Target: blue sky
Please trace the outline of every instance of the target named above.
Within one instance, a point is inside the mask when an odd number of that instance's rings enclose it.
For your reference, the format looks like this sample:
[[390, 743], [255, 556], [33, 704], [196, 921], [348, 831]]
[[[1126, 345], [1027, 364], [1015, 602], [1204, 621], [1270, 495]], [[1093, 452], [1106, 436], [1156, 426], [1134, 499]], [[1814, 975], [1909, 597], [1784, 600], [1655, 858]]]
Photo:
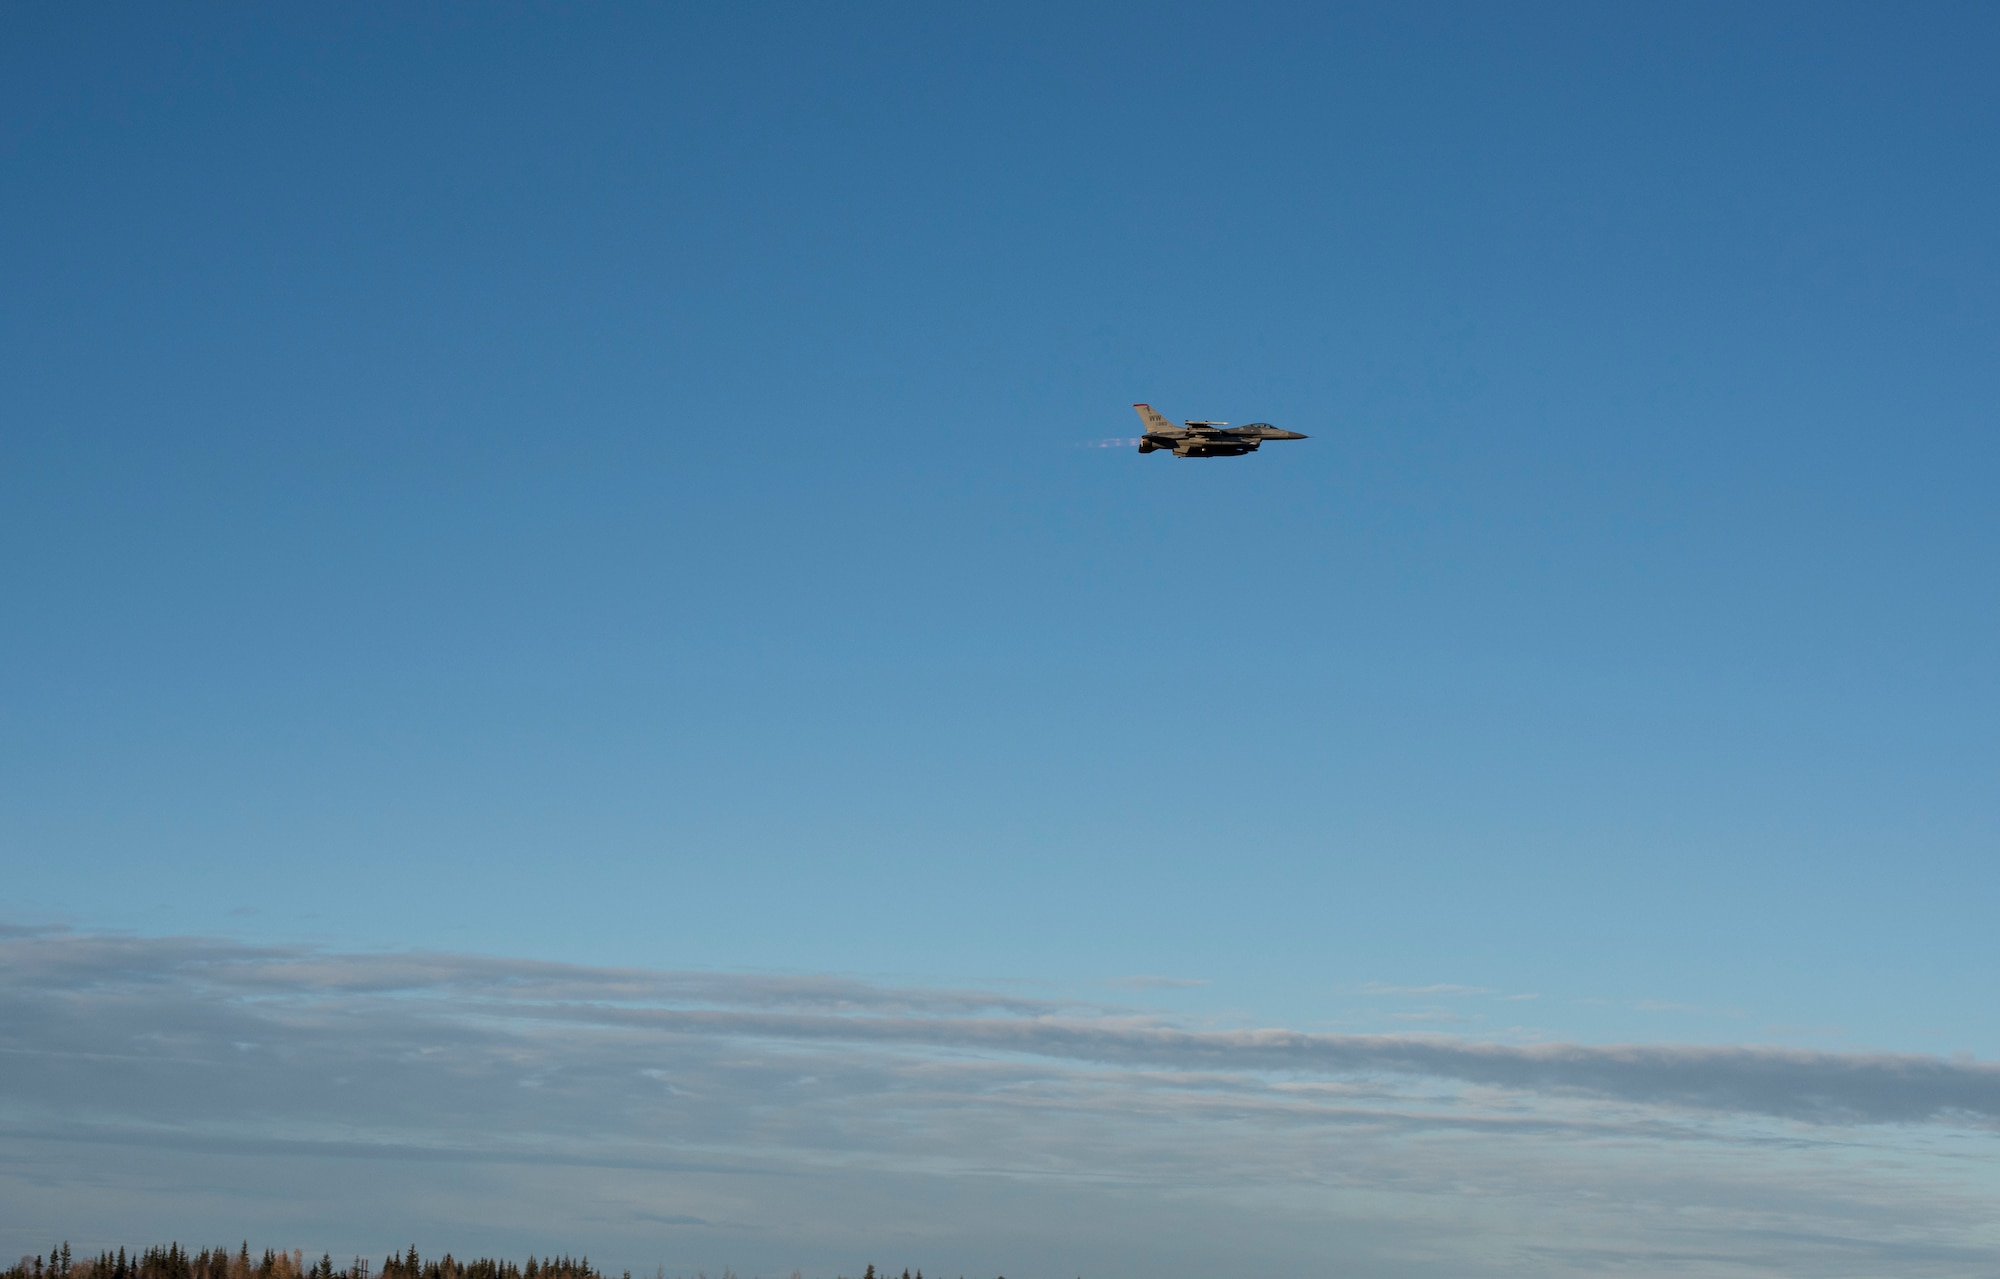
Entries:
[[[1982, 6], [1068, 7], [8, 10], [0, 23], [0, 587], [0, 921], [11, 926], [17, 1058], [122, 1024], [22, 956], [70, 945], [208, 1010], [246, 996], [178, 964], [175, 937], [224, 966], [315, 954], [334, 969], [412, 952], [528, 968], [828, 981], [1029, 1001], [1009, 1014], [1224, 1032], [1443, 1036], [1453, 1044], [1778, 1051], [1773, 1063], [1993, 1059], [1997, 864], [2000, 277], [1995, 14]], [[461, 1205], [393, 1196], [400, 1235], [377, 1242], [356, 1156], [292, 1152], [296, 1195], [275, 1208], [260, 1142], [364, 1144], [401, 1125], [477, 1162], [462, 1114], [311, 1109], [312, 1080], [269, 1066], [267, 1107], [234, 1118], [12, 1079], [4, 1119], [62, 1151], [0, 1172], [0, 1251], [137, 1230], [268, 1228], [307, 1248], [546, 1246], [720, 1268], [723, 1236], [771, 1269], [888, 1262], [830, 1224], [953, 1196], [931, 1268], [1028, 1276], [1172, 1269], [1114, 1246], [1200, 1199], [1206, 1231], [1278, 1266], [1348, 1248], [1380, 1273], [1471, 1273], [1413, 1243], [1479, 1220], [1471, 1193], [1359, 1190], [1420, 1180], [1436, 1150], [1385, 1136], [1355, 1170], [1246, 1201], [1136, 1177], [1147, 1158], [1229, 1160], [1272, 1139], [1248, 1120], [1149, 1119], [1117, 1070], [1062, 1105], [987, 1113], [984, 1083], [923, 1122], [1020, 1122], [1005, 1178], [926, 1164], [872, 1120], [729, 1147], [795, 1190], [698, 1212], [699, 1176], [619, 1210], [565, 1209], [545, 1246], [505, 1226], [548, 1190], [530, 1171]], [[1947, 1204], [1995, 1113], [1956, 1127], [1920, 1106], [1711, 1115], [1702, 1142], [1866, 1129]], [[1536, 1110], [1544, 1180], [1503, 1223], [1648, 1267], [1680, 1254], [1616, 1211], [1571, 1223], [1557, 1211], [1595, 1145]], [[1135, 434], [1134, 399], [1176, 416], [1270, 421], [1313, 437], [1237, 461], [1194, 463], [1092, 445]], [[214, 1188], [199, 1210], [104, 1171], [140, 1132]], [[1453, 1105], [1562, 1107], [1577, 1082], [1458, 1077]], [[1908, 1209], [1878, 1168], [1793, 1236]], [[1072, 1157], [1118, 1199], [1058, 1228], [1063, 1190], [1029, 1172]], [[1973, 1209], [1934, 1228], [1959, 1266], [2000, 1249]], [[285, 999], [366, 1019], [358, 994], [283, 977]], [[792, 1113], [785, 1094], [742, 1083], [708, 1115]], [[1117, 1134], [1099, 1168], [1060, 1148], [1083, 1113]], [[1481, 1127], [1465, 1166], [1515, 1167], [1525, 1138]], [[1697, 1085], [1590, 1095], [1677, 1118]], [[1644, 1145], [1633, 1158], [1712, 1178], [1695, 1141]], [[848, 1209], [813, 1167], [864, 1165], [886, 1161]], [[1805, 1201], [1842, 1155], [1764, 1172]], [[908, 1082], [933, 1043], [842, 1067]], [[1432, 1077], [1376, 1057], [1301, 1078]], [[1742, 1273], [1837, 1270], [1779, 1247]], [[501, 1106], [530, 1146], [570, 1122]], [[1052, 1224], [1023, 1236], [969, 1224], [1015, 1213]], [[424, 978], [399, 998], [470, 998]]]

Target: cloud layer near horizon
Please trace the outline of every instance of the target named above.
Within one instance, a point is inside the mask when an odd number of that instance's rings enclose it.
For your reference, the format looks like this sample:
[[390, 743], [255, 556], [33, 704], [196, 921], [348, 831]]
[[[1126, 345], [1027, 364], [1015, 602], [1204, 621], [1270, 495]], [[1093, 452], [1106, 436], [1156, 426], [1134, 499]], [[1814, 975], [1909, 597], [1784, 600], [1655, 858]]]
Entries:
[[[14, 1156], [0, 1162], [9, 1198], [22, 1208], [59, 1203], [63, 1176], [96, 1181], [167, 1158], [201, 1169], [210, 1214], [256, 1213], [257, 1187], [293, 1177], [328, 1207], [318, 1218], [288, 1202], [277, 1218], [340, 1236], [315, 1245], [378, 1249], [355, 1233], [379, 1189], [411, 1178], [410, 1222], [450, 1222], [504, 1247], [525, 1203], [617, 1241], [788, 1241], [795, 1258], [848, 1230], [914, 1238], [960, 1213], [950, 1247], [1026, 1210], [1042, 1231], [991, 1260], [1045, 1256], [1052, 1270], [1175, 1268], [1142, 1246], [1094, 1236], [1113, 1220], [1128, 1237], [1162, 1203], [1155, 1242], [1194, 1231], [1180, 1258], [1237, 1236], [1278, 1266], [1338, 1251], [1370, 1274], [1592, 1270], [1612, 1258], [1643, 1272], [1700, 1254], [1709, 1273], [1767, 1273], [1776, 1234], [1823, 1273], [1865, 1273], [1891, 1255], [1906, 1272], [1943, 1272], [2000, 1258], [1983, 1203], [2000, 1104], [2000, 1067], [1934, 1057], [1729, 1046], [1506, 1044], [1428, 1035], [1340, 1035], [1188, 1025], [1128, 1008], [1085, 1006], [986, 991], [885, 986], [841, 977], [644, 971], [449, 954], [344, 954], [309, 948], [11, 929], [0, 935], [0, 1110]], [[429, 1166], [484, 1180], [486, 1189], [449, 1204]], [[342, 1203], [329, 1160], [379, 1169]], [[908, 1204], [941, 1194], [956, 1207], [896, 1224]], [[187, 1182], [113, 1194], [185, 1203]], [[549, 1181], [601, 1189], [565, 1209]], [[23, 1228], [83, 1228], [14, 1211]]]

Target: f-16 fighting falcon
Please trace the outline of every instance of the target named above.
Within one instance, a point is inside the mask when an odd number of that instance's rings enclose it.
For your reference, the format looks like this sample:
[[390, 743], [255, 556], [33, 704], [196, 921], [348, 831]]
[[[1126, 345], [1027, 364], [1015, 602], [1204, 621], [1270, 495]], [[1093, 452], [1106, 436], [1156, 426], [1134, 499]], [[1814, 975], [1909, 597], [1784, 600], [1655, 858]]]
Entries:
[[1160, 449], [1171, 449], [1176, 457], [1221, 457], [1238, 456], [1256, 451], [1265, 440], [1296, 440], [1309, 438], [1303, 434], [1279, 429], [1267, 423], [1254, 423], [1232, 428], [1225, 422], [1189, 420], [1177, 428], [1148, 404], [1141, 403], [1133, 405], [1145, 427], [1138, 446], [1141, 455]]

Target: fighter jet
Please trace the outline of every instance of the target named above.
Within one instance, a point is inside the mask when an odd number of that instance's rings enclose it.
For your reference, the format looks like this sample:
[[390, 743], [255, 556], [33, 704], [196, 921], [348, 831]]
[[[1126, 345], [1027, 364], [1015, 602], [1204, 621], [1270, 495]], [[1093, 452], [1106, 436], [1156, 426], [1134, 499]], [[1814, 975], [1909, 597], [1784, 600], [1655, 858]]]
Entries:
[[1225, 422], [1188, 420], [1180, 427], [1174, 426], [1148, 404], [1141, 403], [1133, 405], [1145, 427], [1138, 446], [1141, 455], [1160, 449], [1171, 449], [1176, 457], [1221, 457], [1238, 456], [1256, 451], [1265, 440], [1295, 440], [1309, 438], [1303, 434], [1282, 430], [1267, 423], [1254, 423], [1232, 428]]

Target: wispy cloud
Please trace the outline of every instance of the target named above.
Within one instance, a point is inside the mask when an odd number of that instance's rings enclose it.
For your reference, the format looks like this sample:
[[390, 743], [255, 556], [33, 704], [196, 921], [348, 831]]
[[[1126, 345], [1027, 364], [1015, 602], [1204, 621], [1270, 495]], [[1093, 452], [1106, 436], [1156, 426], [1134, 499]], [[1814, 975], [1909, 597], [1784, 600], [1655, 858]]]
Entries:
[[1445, 983], [1411, 986], [1369, 982], [1360, 987], [1364, 994], [1383, 996], [1422, 997], [1475, 996], [1495, 994], [1490, 988], [1476, 986]]
[[[1453, 1080], [1530, 1092], [1583, 1093], [1621, 1100], [1841, 1122], [1992, 1121], [2000, 1118], [2000, 1065], [1920, 1055], [1816, 1052], [1785, 1047], [1541, 1044], [1523, 1046], [1435, 1036], [1317, 1034], [1278, 1028], [1211, 1030], [1185, 1027], [1155, 1016], [1110, 1012], [1080, 1014], [1062, 1003], [973, 990], [929, 990], [818, 976], [660, 972], [445, 954], [341, 954], [194, 940], [43, 935], [0, 940], [8, 981], [0, 996], [28, 1024], [50, 1029], [57, 1014], [116, 1009], [123, 1021], [139, 1012], [130, 1001], [151, 991], [148, 1008], [203, 1012], [201, 1023], [160, 1026], [149, 1043], [180, 1043], [183, 1032], [234, 1025], [236, 1042], [251, 1043], [363, 1017], [378, 1032], [418, 1023], [437, 1033], [525, 1035], [532, 1023], [710, 1039], [930, 1047], [1114, 1065], [1337, 1076], [1385, 1074]], [[179, 1003], [159, 998], [163, 986], [183, 996]], [[33, 1044], [10, 1042], [13, 1052], [34, 1052]]]
[[[1288, 1237], [1304, 1258], [1331, 1211], [1355, 1248], [1378, 1250], [1382, 1273], [1481, 1273], [1473, 1243], [1445, 1258], [1436, 1219], [1504, 1200], [1519, 1252], [1498, 1269], [1597, 1266], [1576, 1215], [1616, 1182], [1628, 1203], [1701, 1208], [1702, 1246], [1750, 1258], [1776, 1228], [1813, 1238], [1825, 1273], [1866, 1272], [1833, 1238], [1840, 1230], [1887, 1248], [1911, 1212], [1980, 1257], [1978, 1195], [1944, 1151], [1988, 1141], [2000, 1114], [2000, 1067], [1961, 1059], [1736, 1045], [1501, 1043], [1441, 1034], [1347, 1035], [1183, 1023], [1154, 1014], [974, 990], [885, 985], [832, 976], [651, 971], [448, 954], [346, 954], [310, 948], [15, 930], [0, 931], [0, 1126], [14, 1155], [0, 1155], [0, 1192], [30, 1204], [60, 1166], [86, 1181], [163, 1156], [199, 1161], [218, 1185], [235, 1169], [460, 1166], [512, 1186], [450, 1208], [429, 1180], [414, 1194], [432, 1213], [495, 1214], [507, 1203], [553, 1212], [541, 1169], [565, 1168], [603, 1193], [574, 1211], [626, 1231], [743, 1229], [747, 1239], [867, 1196], [881, 1213], [913, 1194], [912, 1176], [981, 1186], [960, 1233], [1008, 1205], [1069, 1234], [1065, 1265], [1132, 1196], [1171, 1195], [1214, 1247], [1254, 1219], [1265, 1255]], [[1687, 1246], [1689, 1217], [1631, 1219], [1623, 1219], [1622, 1255]], [[1099, 1274], [1139, 1265], [1140, 1248], [1106, 1253]], [[1365, 1225], [1380, 1218], [1429, 1222], [1407, 1236]], [[1868, 1150], [1893, 1150], [1897, 1173], [1885, 1174]], [[1408, 1260], [1419, 1236], [1437, 1264]], [[630, 1184], [675, 1188], [631, 1197]]]

